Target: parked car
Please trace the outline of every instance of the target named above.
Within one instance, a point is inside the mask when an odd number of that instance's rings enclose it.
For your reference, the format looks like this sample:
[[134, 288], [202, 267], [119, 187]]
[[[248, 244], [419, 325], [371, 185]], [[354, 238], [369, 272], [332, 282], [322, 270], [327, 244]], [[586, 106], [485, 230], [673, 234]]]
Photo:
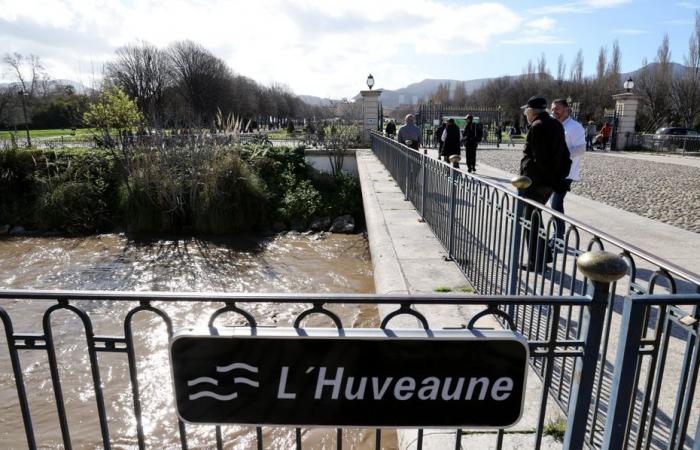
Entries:
[[656, 130], [654, 134], [659, 137], [666, 136], [700, 136], [700, 132], [689, 128], [675, 127], [663, 127]]
[[652, 138], [652, 145], [654, 149], [665, 151], [679, 151], [684, 153], [687, 151], [695, 152], [700, 150], [700, 132], [693, 129], [680, 127], [664, 127], [656, 130]]

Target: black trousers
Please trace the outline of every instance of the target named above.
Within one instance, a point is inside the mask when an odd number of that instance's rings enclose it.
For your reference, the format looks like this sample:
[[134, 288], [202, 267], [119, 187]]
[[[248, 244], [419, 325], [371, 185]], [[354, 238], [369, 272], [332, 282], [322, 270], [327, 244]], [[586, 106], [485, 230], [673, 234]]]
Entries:
[[476, 157], [477, 143], [470, 143], [465, 143], [465, 147], [467, 166], [469, 170], [475, 170], [476, 162]]
[[[525, 229], [525, 238], [528, 248], [528, 256], [527, 265], [531, 268], [541, 268], [546, 260], [546, 254], [548, 249], [546, 239], [539, 236], [539, 231], [542, 227], [540, 210], [530, 204], [524, 204], [523, 216], [527, 220], [531, 220], [531, 226], [530, 230]], [[546, 204], [553, 191], [551, 186], [533, 184], [527, 189], [518, 191], [520, 196], [542, 204]]]

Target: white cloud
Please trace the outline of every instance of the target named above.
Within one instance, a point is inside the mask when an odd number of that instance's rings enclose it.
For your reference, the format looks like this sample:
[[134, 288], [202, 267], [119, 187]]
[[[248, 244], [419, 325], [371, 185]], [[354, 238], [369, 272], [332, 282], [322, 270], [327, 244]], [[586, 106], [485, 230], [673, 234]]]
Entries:
[[[297, 93], [337, 97], [354, 96], [362, 87], [368, 72], [373, 72], [379, 87], [398, 87], [418, 77], [416, 55], [449, 55], [485, 51], [490, 43], [511, 35], [521, 24], [520, 16], [502, 4], [494, 2], [466, 5], [447, 4], [437, 0], [390, 0], [379, 3], [374, 0], [357, 0], [350, 2], [263, 0], [252, 2], [233, 2], [222, 0], [126, 0], [119, 2], [112, 0], [0, 0], [0, 38], [6, 51], [32, 52], [40, 55], [54, 76], [61, 78], [75, 78], [78, 71], [86, 78], [91, 66], [109, 59], [117, 47], [141, 39], [163, 47], [174, 40], [188, 39], [198, 42], [229, 63], [234, 70], [264, 83], [276, 81], [289, 85]], [[544, 31], [553, 25], [553, 21], [545, 17], [538, 23]]]
[[550, 14], [572, 14], [591, 13], [601, 9], [614, 8], [632, 2], [632, 0], [579, 0], [570, 2], [548, 5], [543, 5], [535, 9], [531, 9], [527, 12], [534, 14], [545, 11]]
[[677, 2], [676, 5], [677, 6], [684, 8], [691, 9], [696, 9], [700, 8], [700, 4], [699, 4], [695, 2]]

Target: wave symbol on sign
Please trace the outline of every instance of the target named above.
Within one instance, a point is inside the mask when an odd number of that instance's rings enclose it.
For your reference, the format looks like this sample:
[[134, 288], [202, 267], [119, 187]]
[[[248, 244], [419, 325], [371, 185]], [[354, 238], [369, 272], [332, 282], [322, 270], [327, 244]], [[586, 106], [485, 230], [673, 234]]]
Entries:
[[[205, 390], [189, 395], [189, 400], [194, 400], [206, 397], [222, 401], [229, 401], [237, 398], [237, 392], [233, 392], [228, 394], [219, 394], [210, 390]], [[217, 373], [226, 373], [238, 369], [245, 370], [257, 374], [259, 368], [243, 363], [234, 363], [224, 366], [216, 366]], [[207, 384], [215, 386], [219, 386], [219, 381], [211, 377], [203, 376], [187, 381], [187, 386], [190, 387], [202, 384]], [[259, 382], [245, 377], [234, 377], [233, 384], [245, 384], [254, 387], [259, 387]]]

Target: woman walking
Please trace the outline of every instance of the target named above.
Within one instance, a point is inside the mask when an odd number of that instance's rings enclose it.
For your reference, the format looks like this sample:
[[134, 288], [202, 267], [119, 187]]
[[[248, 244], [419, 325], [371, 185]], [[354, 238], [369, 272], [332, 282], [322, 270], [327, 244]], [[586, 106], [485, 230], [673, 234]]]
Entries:
[[443, 146], [442, 156], [443, 156], [445, 162], [449, 162], [449, 157], [452, 155], [460, 155], [461, 151], [461, 144], [462, 136], [461, 131], [453, 119], [449, 119], [445, 128], [442, 134]]

